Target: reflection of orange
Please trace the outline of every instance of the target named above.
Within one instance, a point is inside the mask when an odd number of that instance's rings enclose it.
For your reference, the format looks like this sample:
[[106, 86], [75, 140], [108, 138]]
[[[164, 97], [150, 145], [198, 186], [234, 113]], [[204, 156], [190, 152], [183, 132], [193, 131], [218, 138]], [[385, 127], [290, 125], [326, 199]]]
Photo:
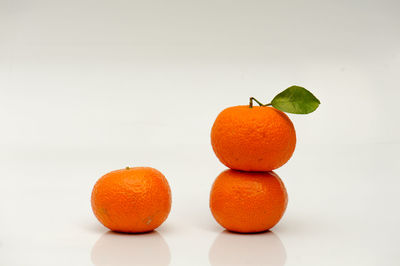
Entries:
[[252, 234], [248, 234], [244, 236], [232, 233], [225, 230], [216, 237], [209, 251], [209, 261], [212, 266], [242, 265], [251, 266], [267, 265], [274, 266], [284, 266], [286, 259], [286, 251], [282, 242], [274, 232], [268, 231], [264, 233]]
[[273, 172], [247, 172], [237, 171], [229, 169], [221, 173], [216, 179], [212, 187], [210, 197], [210, 208], [214, 217], [220, 225], [231, 231], [246, 233], [266, 231], [279, 222], [285, 211], [287, 204], [287, 193], [283, 183], [277, 174]]
[[166, 219], [169, 213], [171, 206], [171, 195], [170, 188], [167, 181], [163, 175], [155, 169], [148, 167], [135, 167], [110, 172], [98, 180], [93, 189], [91, 201], [94, 214], [103, 225], [114, 231], [135, 233], [151, 231], [161, 225]]
[[225, 109], [221, 112], [216, 119], [212, 128], [211, 135], [212, 146], [216, 155], [223, 164], [232, 169], [247, 171], [271, 171], [281, 166], [287, 162], [294, 152], [296, 141], [296, 136], [294, 126], [286, 114], [272, 107], [256, 106], [249, 108], [249, 106], [236, 106]]
[[144, 234], [137, 234], [133, 237], [130, 235], [117, 233], [109, 231], [101, 236], [93, 246], [91, 254], [92, 263], [96, 266], [116, 266], [149, 265], [166, 266], [170, 265], [171, 256], [169, 246], [161, 234], [156, 231]]

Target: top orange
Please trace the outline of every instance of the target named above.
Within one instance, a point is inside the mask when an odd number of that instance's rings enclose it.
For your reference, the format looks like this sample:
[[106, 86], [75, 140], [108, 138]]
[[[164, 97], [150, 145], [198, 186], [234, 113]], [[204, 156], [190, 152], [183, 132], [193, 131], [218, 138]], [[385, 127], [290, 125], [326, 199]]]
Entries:
[[229, 168], [237, 170], [250, 171], [271, 171], [285, 164], [290, 158], [294, 151], [296, 143], [296, 136], [294, 126], [286, 114], [272, 107], [262, 106], [257, 106], [251, 107], [247, 106], [240, 106], [230, 107], [222, 111], [216, 119], [212, 128], [211, 135], [211, 139], [213, 150], [220, 161]]

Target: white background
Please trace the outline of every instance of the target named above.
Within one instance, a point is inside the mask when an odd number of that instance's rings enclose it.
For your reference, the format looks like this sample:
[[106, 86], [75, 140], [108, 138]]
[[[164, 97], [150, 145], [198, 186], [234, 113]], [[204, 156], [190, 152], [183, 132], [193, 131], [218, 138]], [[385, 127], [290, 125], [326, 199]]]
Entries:
[[[399, 201], [399, 138], [400, 6], [399, 1], [227, 1], [96, 1], [82, 0], [58, 1], [0, 0], [0, 265], [286, 265], [400, 265]], [[289, 205], [284, 217], [271, 233], [244, 235], [226, 233], [213, 219], [208, 207], [209, 190], [214, 179], [224, 168], [212, 152], [209, 135], [213, 121], [220, 111], [229, 106], [247, 104], [251, 95], [266, 103], [285, 88], [295, 84], [309, 88], [321, 101], [320, 109], [309, 115], [290, 115], [297, 131], [298, 143], [293, 158], [277, 171], [286, 185], [289, 195]], [[168, 219], [155, 233], [140, 235], [112, 234], [97, 222], [90, 208], [90, 192], [97, 179], [107, 172], [127, 166], [152, 166], [163, 172], [169, 181], [173, 195], [172, 210]]]

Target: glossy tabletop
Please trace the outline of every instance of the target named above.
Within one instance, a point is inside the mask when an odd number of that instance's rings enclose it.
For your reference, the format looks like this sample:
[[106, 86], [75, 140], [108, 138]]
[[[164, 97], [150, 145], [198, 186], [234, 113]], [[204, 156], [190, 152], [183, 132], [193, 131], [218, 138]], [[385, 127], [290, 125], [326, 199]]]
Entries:
[[[21, 1], [0, 1], [0, 265], [272, 265], [276, 266], [329, 265], [376, 265], [395, 266], [400, 264], [399, 162], [400, 132], [398, 113], [400, 61], [400, 22], [398, 1], [121, 1]], [[287, 164], [275, 171], [282, 179], [289, 194], [288, 208], [280, 223], [269, 232], [245, 235], [227, 232], [215, 222], [208, 207], [209, 191], [214, 180], [225, 168], [214, 155], [210, 143], [210, 128], [219, 112], [230, 105], [247, 105], [250, 95], [266, 102], [293, 83], [308, 88], [322, 101], [319, 110], [309, 115], [289, 115], [297, 130], [297, 145], [293, 156]], [[151, 233], [134, 235], [112, 233], [98, 222], [91, 211], [90, 194], [95, 181], [107, 172], [128, 166], [151, 166], [163, 172], [171, 186], [173, 201], [170, 216], [163, 225]]]

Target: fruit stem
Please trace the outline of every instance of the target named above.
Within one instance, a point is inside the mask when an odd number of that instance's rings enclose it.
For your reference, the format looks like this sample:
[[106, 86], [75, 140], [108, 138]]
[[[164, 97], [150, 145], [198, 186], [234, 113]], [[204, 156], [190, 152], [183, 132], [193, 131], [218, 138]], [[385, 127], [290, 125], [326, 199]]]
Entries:
[[259, 101], [253, 97], [250, 97], [249, 104], [249, 108], [252, 108], [253, 106], [253, 100], [258, 104], [260, 105], [258, 106], [263, 106], [263, 107], [267, 106], [271, 106], [272, 105], [271, 103], [265, 104], [263, 104]]

